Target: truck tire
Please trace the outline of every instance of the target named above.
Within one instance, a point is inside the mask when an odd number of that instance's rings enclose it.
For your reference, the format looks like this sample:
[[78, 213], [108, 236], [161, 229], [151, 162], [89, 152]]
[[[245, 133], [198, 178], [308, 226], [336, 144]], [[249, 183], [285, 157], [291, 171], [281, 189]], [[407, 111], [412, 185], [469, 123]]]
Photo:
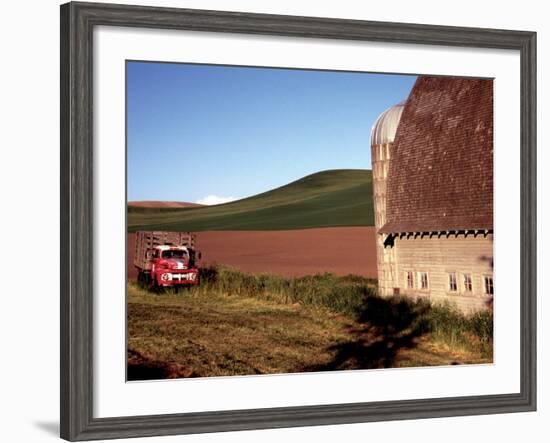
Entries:
[[151, 278], [153, 277], [149, 276], [150, 282], [150, 287], [151, 291], [157, 294], [160, 293], [160, 289], [161, 289], [160, 285], [158, 283], [156, 278]]
[[139, 286], [143, 288], [147, 288], [150, 284], [150, 274], [139, 270], [137, 280]]

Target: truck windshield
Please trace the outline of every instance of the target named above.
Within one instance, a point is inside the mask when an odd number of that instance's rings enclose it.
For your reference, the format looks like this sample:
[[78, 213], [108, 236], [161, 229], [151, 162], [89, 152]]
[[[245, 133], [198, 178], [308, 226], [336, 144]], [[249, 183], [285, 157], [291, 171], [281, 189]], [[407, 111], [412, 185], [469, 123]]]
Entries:
[[162, 258], [187, 258], [187, 252], [184, 250], [166, 250], [162, 252]]

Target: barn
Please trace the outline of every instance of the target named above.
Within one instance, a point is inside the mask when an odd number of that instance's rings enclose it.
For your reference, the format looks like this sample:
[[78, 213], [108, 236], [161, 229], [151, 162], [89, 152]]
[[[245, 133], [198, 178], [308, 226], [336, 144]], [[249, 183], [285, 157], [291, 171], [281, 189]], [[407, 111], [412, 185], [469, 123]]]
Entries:
[[493, 82], [489, 79], [473, 79], [419, 76], [406, 101], [387, 110], [379, 116], [371, 131], [371, 142], [379, 292], [386, 296], [396, 294], [426, 298], [433, 302], [451, 302], [464, 312], [480, 310], [492, 306], [494, 294], [493, 254]]

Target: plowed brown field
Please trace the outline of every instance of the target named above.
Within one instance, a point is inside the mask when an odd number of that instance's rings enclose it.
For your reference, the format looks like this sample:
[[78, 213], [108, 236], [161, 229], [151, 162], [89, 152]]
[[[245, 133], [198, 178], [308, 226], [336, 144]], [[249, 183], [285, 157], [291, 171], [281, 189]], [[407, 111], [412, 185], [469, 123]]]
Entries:
[[[276, 231], [209, 231], [197, 233], [197, 246], [202, 254], [201, 264], [221, 264], [230, 266], [249, 273], [271, 273], [283, 276], [300, 276], [328, 272], [340, 275], [353, 274], [376, 278], [376, 248], [374, 227], [345, 227], [341, 228], [324, 228]], [[133, 264], [135, 240], [135, 233], [128, 233], [128, 278], [134, 280], [138, 276]]]

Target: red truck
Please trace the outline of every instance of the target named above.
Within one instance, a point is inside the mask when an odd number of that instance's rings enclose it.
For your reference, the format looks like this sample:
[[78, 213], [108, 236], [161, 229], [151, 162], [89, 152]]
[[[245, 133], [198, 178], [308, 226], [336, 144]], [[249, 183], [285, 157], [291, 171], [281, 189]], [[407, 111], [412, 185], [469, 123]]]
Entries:
[[198, 285], [200, 280], [197, 259], [200, 259], [200, 254], [195, 251], [195, 235], [188, 232], [138, 231], [136, 236], [134, 264], [138, 271], [138, 281], [154, 288], [161, 287], [186, 286]]

